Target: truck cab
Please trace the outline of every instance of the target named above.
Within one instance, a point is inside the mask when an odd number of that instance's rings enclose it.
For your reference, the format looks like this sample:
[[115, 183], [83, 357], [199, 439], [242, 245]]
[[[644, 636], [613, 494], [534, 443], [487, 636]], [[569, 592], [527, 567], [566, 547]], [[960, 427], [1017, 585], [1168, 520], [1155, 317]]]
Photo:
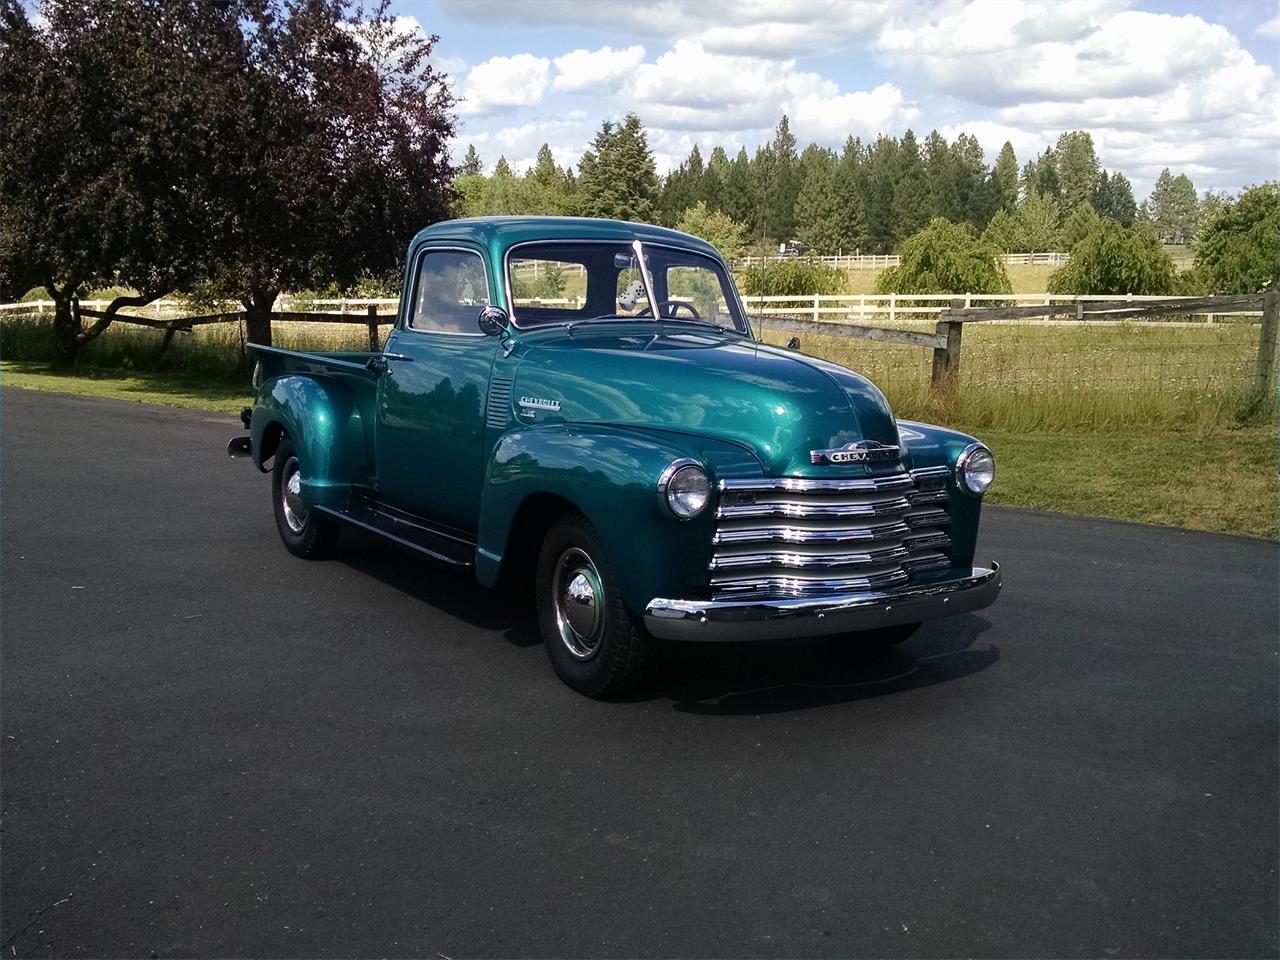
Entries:
[[850, 643], [881, 644], [902, 641], [925, 620], [987, 607], [1000, 589], [999, 567], [973, 565], [981, 500], [995, 473], [991, 452], [971, 437], [938, 427], [896, 421], [881, 391], [850, 369], [757, 341], [723, 258], [701, 239], [655, 226], [580, 218], [514, 217], [447, 221], [422, 230], [409, 245], [396, 324], [380, 353], [303, 353], [253, 345], [256, 363], [249, 437], [233, 439], [231, 449], [270, 474], [278, 532], [290, 552], [311, 559], [330, 554], [344, 526], [355, 524], [503, 590], [531, 585], [550, 662], [565, 683], [593, 697], [620, 696], [642, 681], [655, 641], [740, 640], [848, 633]]

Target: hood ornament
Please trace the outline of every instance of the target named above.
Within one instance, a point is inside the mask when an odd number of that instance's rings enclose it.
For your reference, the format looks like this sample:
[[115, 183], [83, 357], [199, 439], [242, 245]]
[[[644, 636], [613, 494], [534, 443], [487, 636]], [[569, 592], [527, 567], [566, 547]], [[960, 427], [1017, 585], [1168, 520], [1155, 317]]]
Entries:
[[887, 445], [874, 440], [860, 440], [841, 447], [810, 451], [810, 460], [813, 465], [855, 463], [865, 463], [889, 461], [899, 459], [900, 447], [896, 445]]

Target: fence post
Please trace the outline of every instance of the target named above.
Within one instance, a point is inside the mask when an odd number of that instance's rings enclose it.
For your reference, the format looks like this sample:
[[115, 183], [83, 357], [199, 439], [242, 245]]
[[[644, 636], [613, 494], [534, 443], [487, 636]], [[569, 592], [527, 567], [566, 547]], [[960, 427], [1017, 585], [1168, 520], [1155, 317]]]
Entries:
[[896, 318], [896, 293], [890, 294], [889, 315], [889, 321], [892, 325]]
[[814, 322], [820, 321], [820, 298], [819, 294], [815, 294], [813, 299], [812, 318]]
[[1273, 289], [1265, 293], [1255, 376], [1255, 386], [1258, 393], [1270, 396], [1275, 390], [1276, 382], [1277, 339], [1280, 326], [1280, 290]]
[[[936, 323], [935, 330], [937, 334], [946, 337], [946, 346], [942, 348], [934, 348], [931, 375], [931, 389], [939, 387], [946, 383], [954, 383], [954, 377], [959, 372], [963, 322], [941, 319]], [[950, 302], [950, 308], [942, 311], [940, 316], [947, 317], [950, 309], [961, 309], [965, 305], [963, 300], [955, 299]]]
[[368, 322], [367, 320], [369, 343], [369, 348], [371, 352], [380, 352], [380, 342], [377, 315], [377, 308], [375, 304], [369, 304], [367, 308]]

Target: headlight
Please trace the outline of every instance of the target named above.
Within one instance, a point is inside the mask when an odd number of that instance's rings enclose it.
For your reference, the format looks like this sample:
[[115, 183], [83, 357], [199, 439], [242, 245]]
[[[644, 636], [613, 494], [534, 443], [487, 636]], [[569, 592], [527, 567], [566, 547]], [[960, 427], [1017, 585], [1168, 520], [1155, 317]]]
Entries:
[[710, 484], [706, 472], [697, 462], [690, 459], [679, 459], [672, 462], [663, 472], [658, 482], [658, 494], [660, 503], [667, 512], [678, 519], [687, 520], [697, 516], [705, 509], [710, 500]]
[[994, 480], [995, 472], [995, 462], [991, 451], [980, 443], [974, 443], [964, 449], [957, 460], [956, 467], [957, 482], [962, 489], [976, 496], [984, 494]]

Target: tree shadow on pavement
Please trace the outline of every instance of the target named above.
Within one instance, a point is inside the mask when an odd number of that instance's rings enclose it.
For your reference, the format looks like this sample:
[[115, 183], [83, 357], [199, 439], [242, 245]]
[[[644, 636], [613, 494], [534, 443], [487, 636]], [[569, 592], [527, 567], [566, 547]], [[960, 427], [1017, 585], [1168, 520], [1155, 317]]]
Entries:
[[986, 618], [973, 614], [926, 623], [910, 641], [885, 650], [860, 644], [856, 635], [798, 641], [666, 645], [654, 693], [672, 699], [674, 710], [711, 715], [766, 714], [808, 709], [899, 693], [959, 679], [989, 667], [999, 659], [999, 648], [989, 644], [975, 649], [975, 643], [991, 624]]

